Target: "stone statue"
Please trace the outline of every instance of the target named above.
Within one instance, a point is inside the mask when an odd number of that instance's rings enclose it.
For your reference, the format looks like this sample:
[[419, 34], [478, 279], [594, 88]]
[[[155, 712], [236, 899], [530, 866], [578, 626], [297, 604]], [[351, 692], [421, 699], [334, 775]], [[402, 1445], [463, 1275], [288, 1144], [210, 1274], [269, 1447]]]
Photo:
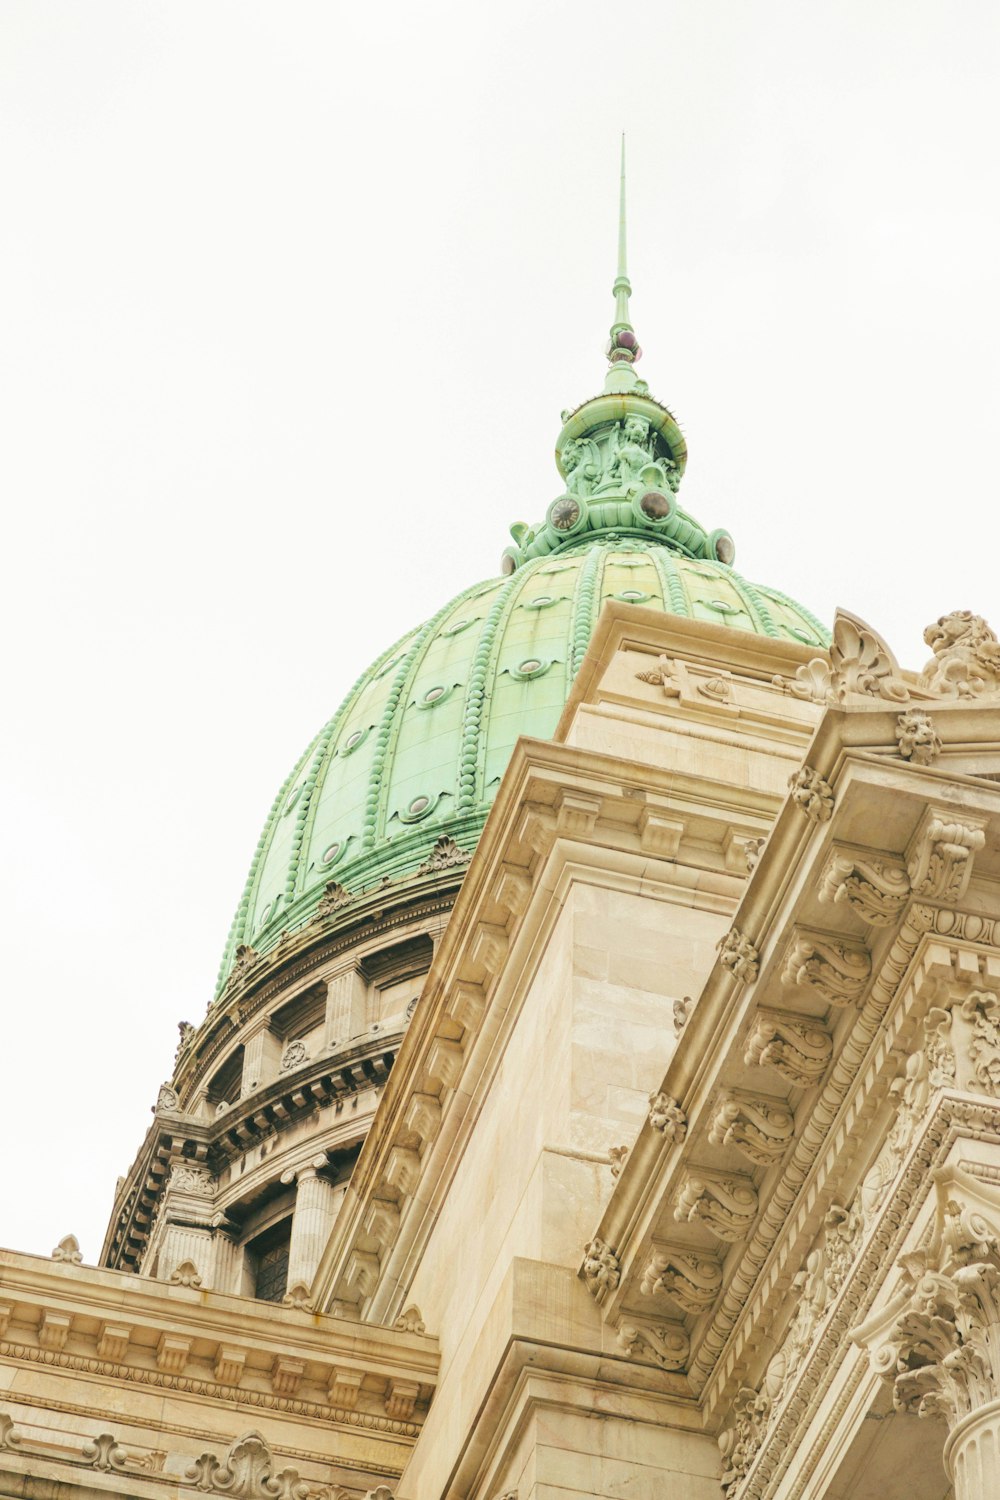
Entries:
[[921, 675], [921, 686], [941, 696], [966, 698], [1000, 693], [1000, 645], [995, 634], [983, 618], [967, 610], [952, 612], [941, 617], [924, 631], [924, 639], [934, 652], [934, 656]]
[[605, 471], [601, 480], [600, 488], [628, 489], [637, 482], [640, 472], [652, 462], [650, 427], [648, 419], [631, 414], [614, 432], [609, 446]]
[[600, 469], [596, 446], [591, 439], [576, 439], [570, 441], [562, 451], [562, 460], [565, 471], [567, 492], [584, 497], [591, 493], [600, 474]]

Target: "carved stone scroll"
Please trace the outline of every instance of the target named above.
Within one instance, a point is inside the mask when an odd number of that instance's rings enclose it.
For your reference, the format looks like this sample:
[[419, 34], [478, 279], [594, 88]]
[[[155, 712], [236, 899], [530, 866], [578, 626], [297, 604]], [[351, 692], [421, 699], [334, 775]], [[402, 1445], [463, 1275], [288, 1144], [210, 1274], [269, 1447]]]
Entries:
[[837, 1006], [852, 1005], [860, 1000], [871, 973], [871, 955], [866, 947], [833, 935], [795, 929], [786, 954], [781, 975], [782, 982], [787, 985], [804, 985], [816, 991], [827, 1003]]
[[957, 903], [965, 893], [971, 876], [974, 856], [985, 844], [984, 824], [979, 820], [964, 818], [960, 821], [955, 819], [951, 810], [928, 808], [911, 843], [907, 869], [913, 891], [918, 896], [952, 904]]
[[708, 1138], [711, 1144], [734, 1147], [753, 1164], [767, 1166], [783, 1154], [794, 1132], [794, 1116], [785, 1104], [758, 1096], [725, 1092], [720, 1096], [710, 1121]]
[[722, 1265], [714, 1258], [664, 1246], [654, 1250], [643, 1271], [640, 1287], [641, 1294], [645, 1296], [670, 1298], [684, 1313], [699, 1314], [714, 1305], [722, 1285]]
[[690, 1347], [688, 1336], [681, 1325], [653, 1324], [637, 1318], [631, 1317], [619, 1325], [617, 1339], [620, 1348], [632, 1358], [648, 1358], [666, 1370], [681, 1370], [686, 1363]]
[[835, 903], [844, 902], [867, 923], [874, 926], [890, 926], [897, 920], [911, 892], [909, 876], [901, 864], [870, 852], [850, 850], [842, 846], [835, 846], [831, 859], [821, 879], [818, 895], [821, 901]]
[[702, 1222], [718, 1239], [731, 1243], [744, 1238], [752, 1226], [758, 1211], [758, 1196], [751, 1180], [743, 1177], [704, 1173], [685, 1175], [674, 1204], [674, 1219], [679, 1222]]
[[817, 1083], [825, 1072], [832, 1054], [832, 1037], [822, 1026], [790, 1019], [773, 1012], [759, 1012], [743, 1053], [746, 1065], [771, 1066], [794, 1085], [805, 1088]]

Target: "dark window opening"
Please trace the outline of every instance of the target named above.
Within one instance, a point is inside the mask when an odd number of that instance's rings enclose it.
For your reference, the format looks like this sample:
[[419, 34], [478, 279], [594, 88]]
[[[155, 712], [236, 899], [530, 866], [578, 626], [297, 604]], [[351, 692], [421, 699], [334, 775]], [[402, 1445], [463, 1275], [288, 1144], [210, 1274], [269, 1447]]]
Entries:
[[254, 1295], [257, 1299], [275, 1303], [281, 1302], [287, 1290], [291, 1227], [291, 1217], [282, 1221], [260, 1236], [248, 1247], [252, 1261], [254, 1280]]

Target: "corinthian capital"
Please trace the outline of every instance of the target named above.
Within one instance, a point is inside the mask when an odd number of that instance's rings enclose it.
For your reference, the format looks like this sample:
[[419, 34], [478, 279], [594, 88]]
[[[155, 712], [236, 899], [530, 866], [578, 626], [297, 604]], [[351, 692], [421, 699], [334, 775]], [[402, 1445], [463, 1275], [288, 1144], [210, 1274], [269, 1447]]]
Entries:
[[950, 1429], [1000, 1400], [1000, 1193], [954, 1167], [941, 1172], [937, 1182], [937, 1215], [929, 1247], [902, 1258], [900, 1290], [886, 1310], [855, 1331], [854, 1339], [868, 1349], [873, 1368], [892, 1384], [895, 1407], [922, 1416], [943, 1415]]

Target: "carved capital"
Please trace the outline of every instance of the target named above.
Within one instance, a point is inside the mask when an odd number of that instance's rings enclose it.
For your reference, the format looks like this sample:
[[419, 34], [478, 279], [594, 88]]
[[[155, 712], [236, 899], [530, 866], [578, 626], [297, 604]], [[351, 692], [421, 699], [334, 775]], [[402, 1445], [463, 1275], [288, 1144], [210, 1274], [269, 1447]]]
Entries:
[[868, 1348], [874, 1369], [892, 1383], [896, 1409], [944, 1417], [950, 1428], [1000, 1398], [1000, 1194], [955, 1168], [940, 1175], [937, 1185], [937, 1215], [929, 1248], [902, 1258], [900, 1292], [888, 1310], [856, 1331], [854, 1338]]
[[824, 1028], [814, 1023], [790, 1019], [776, 1012], [762, 1012], [758, 1014], [746, 1044], [744, 1059], [748, 1066], [771, 1066], [790, 1082], [804, 1088], [817, 1083], [827, 1069], [832, 1053], [832, 1038]]
[[974, 856], [985, 844], [984, 822], [964, 816], [959, 822], [950, 809], [928, 808], [921, 820], [910, 846], [907, 868], [913, 891], [917, 896], [954, 904], [965, 894], [971, 876]]
[[710, 1121], [708, 1140], [714, 1145], [735, 1147], [752, 1164], [767, 1166], [783, 1154], [794, 1130], [794, 1118], [787, 1106], [779, 1102], [753, 1095], [724, 1092], [720, 1096]]
[[640, 1288], [642, 1296], [667, 1297], [684, 1312], [698, 1314], [712, 1307], [723, 1285], [721, 1264], [714, 1258], [665, 1246], [654, 1249], [643, 1271]]
[[780, 980], [787, 985], [803, 985], [815, 990], [827, 1003], [837, 1006], [854, 1004], [860, 1000], [871, 973], [871, 957], [867, 948], [834, 935], [796, 929], [786, 952]]
[[734, 927], [722, 937], [717, 945], [721, 965], [731, 972], [737, 980], [743, 983], [752, 983], [756, 980], [759, 970], [759, 951], [747, 937]]
[[819, 885], [819, 899], [824, 902], [845, 903], [865, 922], [874, 926], [890, 926], [898, 919], [911, 892], [909, 876], [901, 864], [866, 850], [854, 850], [836, 845]]
[[808, 766], [803, 766], [789, 778], [788, 785], [792, 801], [803, 810], [810, 820], [817, 823], [826, 822], [831, 818], [835, 803], [835, 796], [832, 787], [816, 770]]
[[752, 1226], [758, 1211], [758, 1196], [750, 1178], [701, 1172], [684, 1176], [674, 1204], [674, 1219], [679, 1222], [702, 1222], [718, 1239], [731, 1243], [743, 1239]]

